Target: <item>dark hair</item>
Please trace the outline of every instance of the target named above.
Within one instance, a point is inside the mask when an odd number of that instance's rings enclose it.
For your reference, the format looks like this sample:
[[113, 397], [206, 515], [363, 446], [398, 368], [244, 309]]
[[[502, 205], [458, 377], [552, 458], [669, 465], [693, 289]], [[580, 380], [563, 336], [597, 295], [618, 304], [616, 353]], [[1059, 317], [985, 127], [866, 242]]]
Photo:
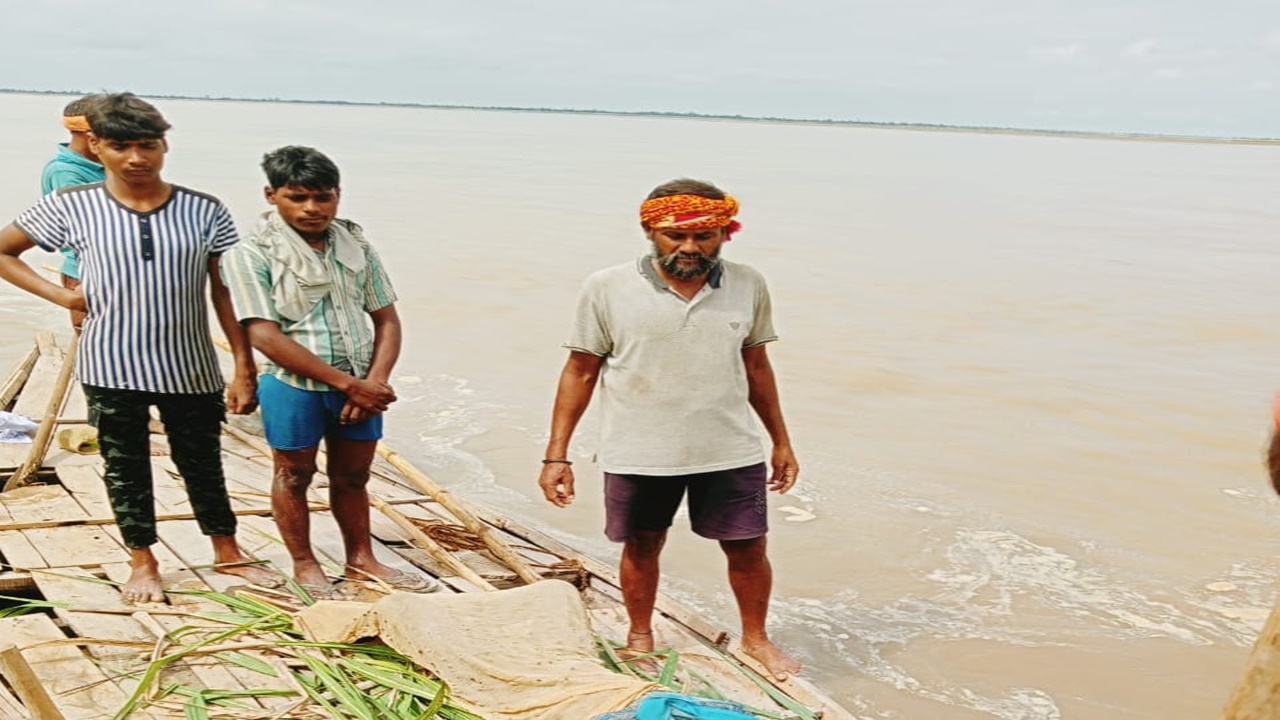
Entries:
[[129, 92], [100, 95], [87, 111], [87, 120], [94, 134], [101, 139], [123, 141], [163, 138], [166, 132], [171, 126], [154, 106]]
[[682, 178], [663, 183], [651, 191], [646, 199], [650, 199], [679, 195], [695, 195], [721, 201], [727, 196], [724, 192], [714, 185], [708, 182], [686, 178]]
[[264, 155], [262, 165], [270, 186], [274, 189], [292, 185], [314, 190], [325, 190], [338, 188], [340, 184], [340, 174], [337, 166], [331, 159], [316, 149], [303, 146], [285, 146]]
[[66, 117], [86, 116], [91, 108], [102, 99], [103, 94], [90, 94], [71, 101], [64, 107], [62, 115]]

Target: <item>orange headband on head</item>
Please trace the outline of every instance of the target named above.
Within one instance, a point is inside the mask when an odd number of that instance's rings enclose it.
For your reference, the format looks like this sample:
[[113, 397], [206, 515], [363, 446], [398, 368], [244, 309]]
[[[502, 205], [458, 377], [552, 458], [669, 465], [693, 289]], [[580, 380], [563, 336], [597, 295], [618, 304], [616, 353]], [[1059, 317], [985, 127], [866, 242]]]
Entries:
[[1280, 432], [1280, 393], [1278, 393], [1274, 396], [1272, 405], [1273, 421], [1277, 432]]
[[91, 132], [91, 128], [86, 117], [82, 115], [76, 116], [63, 116], [62, 121], [63, 127], [72, 132]]
[[701, 229], [726, 227], [729, 235], [741, 228], [740, 224], [733, 219], [739, 209], [739, 204], [736, 198], [727, 194], [723, 200], [718, 200], [695, 195], [675, 195], [646, 200], [641, 206], [640, 217], [643, 224], [649, 228], [660, 229]]

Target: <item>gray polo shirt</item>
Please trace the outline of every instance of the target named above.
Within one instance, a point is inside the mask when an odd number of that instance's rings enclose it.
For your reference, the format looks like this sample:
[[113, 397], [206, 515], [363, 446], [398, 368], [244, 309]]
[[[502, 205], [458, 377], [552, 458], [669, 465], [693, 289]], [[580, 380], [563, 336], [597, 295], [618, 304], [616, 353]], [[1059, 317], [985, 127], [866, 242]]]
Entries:
[[573, 330], [565, 347], [605, 358], [597, 391], [602, 400], [601, 446], [596, 460], [605, 472], [665, 476], [733, 469], [761, 462], [765, 456], [759, 426], [748, 401], [748, 386], [741, 350], [775, 340], [770, 299], [764, 277], [749, 266], [722, 260], [700, 292], [689, 301], [666, 285], [647, 257], [596, 272], [587, 278], [580, 294]]

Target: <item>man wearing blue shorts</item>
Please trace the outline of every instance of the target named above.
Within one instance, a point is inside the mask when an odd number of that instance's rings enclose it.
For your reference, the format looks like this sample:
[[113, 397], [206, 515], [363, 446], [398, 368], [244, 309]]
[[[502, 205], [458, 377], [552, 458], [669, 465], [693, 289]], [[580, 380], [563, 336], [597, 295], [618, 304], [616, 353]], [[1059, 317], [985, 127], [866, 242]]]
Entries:
[[365, 239], [359, 224], [336, 217], [340, 195], [339, 170], [329, 158], [311, 147], [285, 146], [265, 155], [262, 166], [268, 181], [264, 196], [274, 209], [262, 215], [252, 236], [228, 252], [222, 267], [240, 322], [247, 328], [251, 344], [268, 359], [259, 378], [258, 398], [267, 439], [274, 452], [273, 515], [292, 559], [294, 579], [316, 598], [334, 597], [334, 587], [311, 548], [307, 490], [317, 469], [316, 460], [320, 439], [326, 443], [331, 508], [343, 537], [347, 579], [379, 578], [397, 589], [421, 593], [435, 588], [431, 580], [383, 565], [373, 555], [366, 485], [382, 429], [382, 414], [397, 398], [388, 380], [401, 348], [401, 325], [394, 304], [396, 296], [378, 254]]
[[[569, 356], [560, 377], [539, 485], [548, 501], [562, 508], [574, 499], [574, 476], [568, 454], [571, 435], [598, 386], [603, 401], [600, 445], [597, 461], [605, 476], [606, 536], [623, 544], [619, 578], [630, 623], [626, 650], [642, 654], [655, 649], [651, 623], [659, 579], [659, 556], [677, 508], [687, 494], [692, 527], [697, 534], [717, 541], [728, 559], [729, 580], [740, 611], [743, 649], [781, 681], [800, 670], [800, 664], [771, 641], [765, 629], [773, 573], [766, 554], [767, 490], [786, 492], [795, 484], [799, 468], [783, 418], [766, 345], [775, 339], [769, 294], [762, 275], [750, 267], [720, 259], [721, 247], [737, 229], [737, 201], [709, 183], [684, 178], [656, 187], [640, 207], [641, 227], [652, 244], [652, 254], [593, 274], [583, 285], [569, 342]], [[770, 435], [772, 471], [768, 470], [756, 418]]]

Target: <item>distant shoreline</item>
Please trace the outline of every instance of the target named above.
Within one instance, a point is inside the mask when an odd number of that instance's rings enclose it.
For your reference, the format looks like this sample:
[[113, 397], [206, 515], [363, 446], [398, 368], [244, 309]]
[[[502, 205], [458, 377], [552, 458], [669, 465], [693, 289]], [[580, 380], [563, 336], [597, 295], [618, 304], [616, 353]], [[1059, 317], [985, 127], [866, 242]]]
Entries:
[[[1280, 138], [1223, 137], [1186, 135], [974, 126], [901, 122], [886, 122], [709, 114], [686, 112], [640, 111], [439, 104], [406, 102], [380, 102], [329, 100], [292, 100], [276, 98], [252, 98], [178, 95], [145, 93], [149, 99], [291, 104], [448, 110], [614, 116], [621, 117], [663, 118], [859, 128], [932, 132], [944, 132], [1110, 140], [1211, 144], [1257, 145], [1280, 146]], [[29, 90], [0, 87], [0, 94], [78, 96], [86, 93], [79, 91]]]

